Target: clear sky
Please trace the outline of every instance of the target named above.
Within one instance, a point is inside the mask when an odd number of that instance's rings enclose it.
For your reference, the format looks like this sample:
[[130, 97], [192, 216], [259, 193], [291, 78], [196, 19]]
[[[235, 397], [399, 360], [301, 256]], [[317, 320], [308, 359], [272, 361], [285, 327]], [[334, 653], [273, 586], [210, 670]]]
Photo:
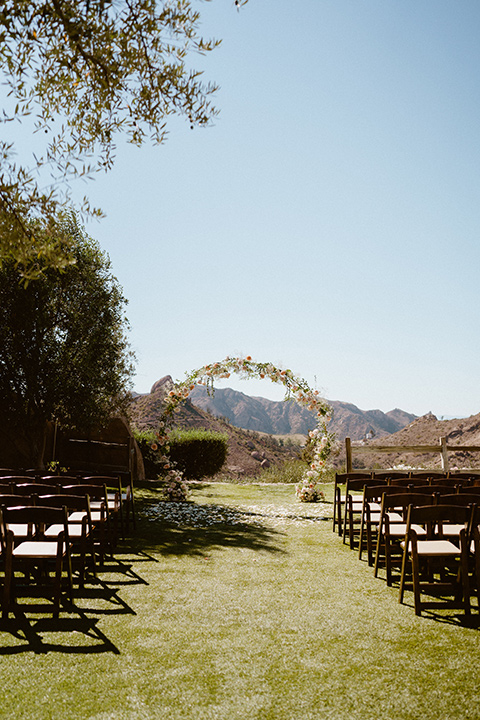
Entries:
[[[222, 112], [211, 128], [191, 131], [184, 121], [173, 120], [168, 142], [162, 147], [120, 147], [115, 169], [81, 189], [108, 217], [86, 227], [108, 253], [130, 304], [131, 342], [138, 359], [135, 389], [144, 393], [164, 374], [181, 380], [185, 372], [229, 355], [242, 354], [288, 367], [320, 389], [328, 399], [352, 402], [363, 409], [403, 409], [420, 415], [430, 411], [440, 416], [465, 416], [479, 412], [480, 340], [479, 328], [480, 210], [480, 2], [471, 0], [252, 0], [238, 12], [231, 0], [199, 3], [205, 36], [223, 38], [221, 48], [195, 64], [205, 69], [205, 77], [221, 84], [216, 103]], [[268, 382], [228, 383], [246, 393], [281, 399], [281, 388]]]

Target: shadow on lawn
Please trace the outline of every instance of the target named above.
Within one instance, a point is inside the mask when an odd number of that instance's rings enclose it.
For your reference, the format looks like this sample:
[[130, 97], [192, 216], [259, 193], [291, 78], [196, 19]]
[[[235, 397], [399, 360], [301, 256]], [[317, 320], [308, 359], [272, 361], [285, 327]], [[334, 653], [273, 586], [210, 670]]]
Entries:
[[283, 545], [284, 533], [267, 526], [262, 522], [262, 515], [237, 508], [214, 504], [200, 505], [193, 503], [169, 503], [155, 502], [143, 506], [135, 546], [144, 551], [153, 551], [171, 555], [202, 555], [215, 548], [242, 548], [273, 553], [284, 553]]
[[18, 588], [18, 602], [9, 618], [0, 620], [0, 657], [25, 653], [45, 654], [51, 652], [70, 654], [94, 654], [107, 653], [120, 654], [120, 650], [103, 632], [99, 626], [102, 617], [137, 614], [121, 596], [122, 589], [130, 585], [148, 584], [141, 576], [142, 563], [160, 562], [149, 553], [183, 556], [203, 556], [214, 548], [243, 548], [272, 553], [284, 553], [283, 545], [284, 533], [264, 524], [263, 514], [215, 504], [199, 505], [192, 503], [160, 503], [156, 500], [142, 503], [135, 534], [117, 548], [114, 559], [109, 559], [99, 572], [96, 579], [91, 576], [82, 589], [75, 588], [73, 605], [64, 599], [60, 618], [51, 618], [51, 605], [45, 599], [38, 603], [30, 587]]
[[[477, 605], [471, 604], [471, 614], [467, 615], [462, 611], [457, 613], [447, 608], [423, 608], [421, 617], [425, 620], [429, 620], [436, 623], [466, 628], [472, 630], [480, 630], [480, 616]], [[405, 598], [403, 605], [409, 607], [414, 611], [414, 603], [413, 598]]]
[[[148, 584], [133, 568], [134, 563], [146, 561], [157, 562], [145, 553], [133, 553], [120, 550], [113, 559], [107, 561], [97, 574], [97, 578], [90, 577], [83, 588], [74, 588], [74, 605], [62, 597], [61, 617], [55, 618], [51, 616], [51, 605], [45, 600], [31, 602], [37, 593], [34, 588], [18, 588], [17, 596], [19, 600], [15, 605], [9, 617], [0, 621], [0, 656], [13, 655], [30, 652], [37, 654], [56, 652], [68, 654], [90, 654], [109, 653], [120, 654], [120, 650], [102, 631], [98, 624], [101, 617], [116, 615], [136, 615], [135, 611], [119, 596], [120, 588], [134, 584]], [[8, 634], [12, 640], [9, 644], [7, 638]]]

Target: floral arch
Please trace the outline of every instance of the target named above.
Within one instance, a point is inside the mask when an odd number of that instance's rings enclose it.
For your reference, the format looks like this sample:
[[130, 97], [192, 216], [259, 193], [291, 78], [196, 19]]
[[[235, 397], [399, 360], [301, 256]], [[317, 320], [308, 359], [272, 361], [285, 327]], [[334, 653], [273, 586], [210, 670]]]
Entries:
[[[189, 373], [184, 381], [175, 384], [174, 388], [168, 394], [165, 401], [164, 417], [166, 422], [180, 404], [185, 401], [196, 385], [206, 385], [208, 390], [214, 391], [214, 379], [228, 379], [233, 372], [243, 378], [269, 379], [274, 382], [283, 384], [286, 391], [285, 400], [292, 400], [316, 414], [317, 427], [309, 433], [313, 460], [295, 491], [301, 501], [315, 501], [324, 496], [316, 489], [316, 484], [323, 479], [326, 469], [326, 462], [331, 450], [333, 435], [327, 431], [327, 425], [331, 418], [332, 408], [320, 395], [317, 390], [311, 390], [305, 380], [293, 374], [291, 370], [279, 369], [271, 363], [260, 363], [253, 360], [251, 356], [243, 357], [227, 357], [223, 361], [204, 366]], [[159, 433], [159, 440], [163, 439]]]

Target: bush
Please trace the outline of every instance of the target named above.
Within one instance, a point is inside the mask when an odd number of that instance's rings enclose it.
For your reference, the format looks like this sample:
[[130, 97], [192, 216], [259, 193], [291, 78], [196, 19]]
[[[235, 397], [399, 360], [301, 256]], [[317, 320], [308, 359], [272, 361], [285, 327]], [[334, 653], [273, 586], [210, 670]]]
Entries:
[[169, 449], [168, 456], [178, 469], [182, 471], [186, 480], [199, 479], [212, 476], [219, 472], [226, 460], [228, 447], [228, 436], [217, 432], [195, 429], [190, 430], [175, 430], [168, 438]]

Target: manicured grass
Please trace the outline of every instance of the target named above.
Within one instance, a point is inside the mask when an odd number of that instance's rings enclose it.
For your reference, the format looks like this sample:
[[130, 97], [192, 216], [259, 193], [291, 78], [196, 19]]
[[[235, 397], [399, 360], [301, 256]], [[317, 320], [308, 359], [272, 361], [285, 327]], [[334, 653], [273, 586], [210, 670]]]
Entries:
[[2, 696], [0, 718], [23, 718], [170, 719], [307, 720], [311, 718], [338, 720], [458, 720], [480, 718], [477, 683], [480, 635], [475, 621], [469, 628], [452, 611], [416, 618], [410, 592], [403, 606], [398, 603], [398, 588], [389, 588], [331, 532], [331, 505], [302, 505], [295, 500], [293, 485], [229, 485], [216, 483], [196, 486], [191, 506], [165, 505], [154, 488], [139, 491], [139, 523], [135, 537], [119, 546], [118, 559], [76, 601], [76, 610], [62, 613], [59, 621], [27, 611], [26, 617], [2, 623], [0, 637]]

